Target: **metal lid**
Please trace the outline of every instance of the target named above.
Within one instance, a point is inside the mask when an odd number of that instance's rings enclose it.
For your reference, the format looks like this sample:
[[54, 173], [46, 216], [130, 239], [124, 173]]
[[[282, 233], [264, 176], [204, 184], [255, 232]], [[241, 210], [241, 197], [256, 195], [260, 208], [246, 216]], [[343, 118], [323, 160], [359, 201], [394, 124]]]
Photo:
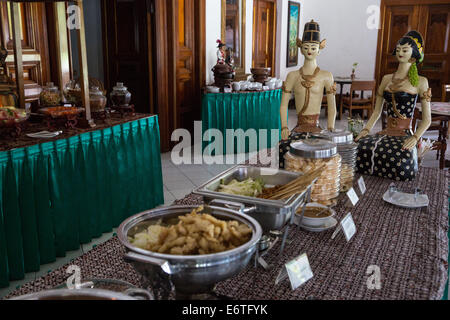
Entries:
[[332, 132], [330, 131], [324, 131], [316, 136], [318, 136], [318, 137], [332, 141], [333, 143], [340, 144], [345, 144], [352, 143], [353, 141], [353, 135], [351, 132], [344, 130], [336, 130]]
[[319, 159], [330, 158], [337, 154], [337, 145], [329, 141], [321, 139], [307, 139], [294, 142], [290, 145], [290, 152], [294, 155], [305, 158]]

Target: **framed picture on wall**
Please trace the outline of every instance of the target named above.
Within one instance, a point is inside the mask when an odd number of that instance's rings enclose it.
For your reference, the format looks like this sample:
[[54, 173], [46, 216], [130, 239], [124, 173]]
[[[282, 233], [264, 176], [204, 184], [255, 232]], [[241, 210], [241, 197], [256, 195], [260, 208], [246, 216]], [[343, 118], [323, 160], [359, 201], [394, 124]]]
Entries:
[[298, 53], [297, 40], [299, 36], [300, 11], [300, 3], [292, 1], [289, 1], [288, 12], [288, 26], [287, 57], [287, 67], [293, 67], [298, 65]]

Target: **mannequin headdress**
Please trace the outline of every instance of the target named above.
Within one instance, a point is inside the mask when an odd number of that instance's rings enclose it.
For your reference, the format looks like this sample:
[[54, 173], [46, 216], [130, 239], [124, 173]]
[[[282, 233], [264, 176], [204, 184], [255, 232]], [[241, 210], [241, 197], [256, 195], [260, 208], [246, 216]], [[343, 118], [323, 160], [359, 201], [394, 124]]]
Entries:
[[314, 43], [319, 44], [320, 49], [324, 49], [326, 45], [326, 41], [325, 39], [321, 41], [320, 31], [320, 27], [318, 23], [313, 20], [311, 20], [311, 22], [306, 23], [303, 35], [303, 39], [297, 39], [297, 47], [301, 47], [303, 43]]

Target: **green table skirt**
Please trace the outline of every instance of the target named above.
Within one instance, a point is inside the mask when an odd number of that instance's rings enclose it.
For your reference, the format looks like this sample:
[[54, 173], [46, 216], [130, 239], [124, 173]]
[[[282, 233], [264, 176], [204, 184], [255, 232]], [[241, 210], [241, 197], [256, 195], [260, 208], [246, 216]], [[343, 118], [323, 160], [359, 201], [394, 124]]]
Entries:
[[10, 280], [24, 279], [25, 273], [39, 271], [40, 265], [53, 262], [59, 257], [64, 257], [66, 252], [79, 249], [80, 244], [87, 243], [106, 232], [110, 232], [128, 217], [144, 210], [154, 208], [164, 202], [160, 152], [160, 136], [157, 116], [153, 116], [105, 129], [82, 134], [69, 138], [0, 153], [0, 287], [7, 287]]
[[[203, 150], [216, 140], [211, 135], [207, 133], [209, 129], [217, 129], [223, 134], [223, 147], [226, 148], [227, 144], [227, 129], [241, 129], [245, 132], [249, 129], [255, 129], [257, 133], [257, 144], [256, 148], [251, 148], [248, 139], [235, 140], [233, 149], [227, 148], [224, 154], [243, 153], [253, 152], [273, 147], [279, 142], [281, 135], [280, 107], [282, 94], [282, 90], [274, 90], [252, 93], [234, 93], [204, 94], [202, 98], [202, 125], [204, 141], [203, 142]], [[271, 129], [278, 130], [277, 134], [275, 138], [271, 140]], [[259, 134], [259, 129], [267, 129], [267, 134]], [[261, 139], [267, 143], [264, 147], [260, 145]], [[213, 154], [219, 154], [218, 150], [214, 150]]]

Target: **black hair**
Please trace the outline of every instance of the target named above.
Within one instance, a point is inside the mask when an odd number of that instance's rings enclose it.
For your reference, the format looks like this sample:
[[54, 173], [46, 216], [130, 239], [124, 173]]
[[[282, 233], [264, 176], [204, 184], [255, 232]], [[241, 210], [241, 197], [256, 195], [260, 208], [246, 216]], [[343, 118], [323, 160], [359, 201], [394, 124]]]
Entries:
[[[398, 42], [396, 46], [397, 47], [397, 45], [402, 45], [409, 44], [412, 48], [412, 58], [416, 59], [416, 64], [418, 64], [421, 62], [422, 58], [422, 54], [421, 54], [415, 41], [409, 37], [402, 37]], [[396, 48], [395, 48], [392, 55], [395, 56], [397, 48]]]

